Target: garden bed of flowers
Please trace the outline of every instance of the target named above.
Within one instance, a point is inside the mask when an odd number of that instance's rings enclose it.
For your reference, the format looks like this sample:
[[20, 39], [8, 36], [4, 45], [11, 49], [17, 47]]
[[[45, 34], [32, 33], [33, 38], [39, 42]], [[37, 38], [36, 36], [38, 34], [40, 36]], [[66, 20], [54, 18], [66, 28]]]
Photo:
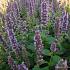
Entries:
[[0, 0], [0, 70], [69, 70], [70, 68], [70, 7], [69, 5], [70, 1], [68, 2], [63, 2], [62, 4], [62, 0], [28, 0]]

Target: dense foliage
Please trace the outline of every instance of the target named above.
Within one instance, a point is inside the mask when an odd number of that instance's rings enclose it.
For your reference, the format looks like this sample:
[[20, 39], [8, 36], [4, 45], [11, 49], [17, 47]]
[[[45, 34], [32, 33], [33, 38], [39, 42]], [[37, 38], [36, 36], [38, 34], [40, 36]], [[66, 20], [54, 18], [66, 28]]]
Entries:
[[1, 16], [0, 19], [0, 70], [53, 70], [57, 69], [54, 67], [60, 66], [59, 64], [63, 65], [64, 64], [60, 63], [61, 59], [63, 62], [68, 61], [64, 65], [63, 68], [66, 66], [66, 67], [70, 65], [70, 9], [68, 4], [67, 6], [63, 5], [62, 6], [58, 3], [60, 2], [56, 2], [57, 4], [55, 8], [54, 1], [52, 0], [24, 0], [20, 0], [21, 2], [10, 0], [7, 4], [7, 6], [3, 14], [3, 11], [0, 16]]

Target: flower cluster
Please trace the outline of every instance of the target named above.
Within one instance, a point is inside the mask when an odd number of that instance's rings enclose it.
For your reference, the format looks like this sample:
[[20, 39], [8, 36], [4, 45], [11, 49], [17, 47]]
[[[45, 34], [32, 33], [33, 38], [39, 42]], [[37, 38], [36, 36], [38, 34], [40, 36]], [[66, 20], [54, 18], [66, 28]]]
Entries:
[[57, 39], [61, 34], [61, 19], [62, 18], [58, 17], [55, 23], [55, 33]]
[[46, 24], [48, 22], [49, 18], [48, 14], [49, 10], [49, 1], [43, 0], [41, 2], [41, 23]]
[[55, 65], [55, 70], [69, 70], [66, 68], [68, 68], [67, 64], [67, 60], [61, 59], [60, 60], [56, 66]]
[[37, 30], [36, 29], [34, 38], [36, 50], [37, 58], [37, 63], [40, 64], [43, 60], [42, 52], [44, 47], [42, 43], [41, 36], [40, 37], [40, 32], [41, 31]]
[[17, 66], [18, 70], [28, 70], [28, 69], [24, 63], [23, 63], [21, 64], [20, 64]]
[[52, 0], [52, 16], [54, 13], [54, 0]]
[[52, 52], [56, 52], [60, 50], [57, 48], [57, 40], [53, 42], [52, 43], [50, 47], [50, 49]]
[[12, 70], [28, 70], [27, 66], [22, 62], [22, 64], [17, 64], [15, 63], [13, 58], [10, 56], [8, 56], [8, 63], [11, 67]]
[[12, 20], [11, 21], [13, 22], [12, 26], [13, 24], [13, 28], [15, 31], [17, 27], [20, 31], [21, 32], [26, 31], [26, 23], [20, 18], [19, 7], [17, 1], [15, 1], [13, 2], [8, 3], [7, 10], [7, 14], [11, 13], [9, 14], [11, 14], [11, 18]]
[[52, 10], [52, 21], [55, 22], [55, 16], [54, 18], [55, 9], [54, 4], [54, 0], [52, 0], [52, 5], [51, 3], [52, 8], [51, 12]]
[[12, 9], [14, 17], [17, 18], [19, 17], [19, 9], [17, 1], [14, 1], [12, 5]]
[[8, 14], [10, 18], [13, 23], [12, 22], [13, 28], [14, 30], [15, 24], [16, 26], [18, 16], [19, 14], [17, 13], [19, 13], [16, 2], [8, 2], [7, 11], [6, 9], [6, 14]]
[[9, 12], [5, 17], [5, 21], [6, 29], [9, 39], [13, 49], [14, 49], [17, 55], [19, 53], [19, 49], [16, 38], [15, 39], [15, 34], [14, 33], [12, 24], [15, 22], [12, 21], [11, 14]]
[[35, 7], [35, 0], [27, 0], [28, 6], [28, 12], [30, 16], [34, 15]]
[[62, 21], [62, 30], [61, 28], [62, 32], [66, 32], [68, 28], [68, 14], [63, 8], [62, 13], [62, 19], [61, 17]]

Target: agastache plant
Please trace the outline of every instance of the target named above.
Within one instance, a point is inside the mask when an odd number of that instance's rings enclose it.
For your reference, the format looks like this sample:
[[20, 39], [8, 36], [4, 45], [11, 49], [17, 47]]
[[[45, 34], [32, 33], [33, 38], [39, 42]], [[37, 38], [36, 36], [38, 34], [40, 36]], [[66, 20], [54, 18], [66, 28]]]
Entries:
[[52, 17], [54, 14], [54, 1], [52, 0]]
[[61, 34], [61, 18], [59, 16], [56, 20], [55, 25], [55, 34], [56, 38], [59, 38]]
[[56, 40], [54, 41], [53, 41], [50, 47], [50, 50], [53, 52], [58, 52], [59, 50], [57, 46], [57, 40]]
[[17, 1], [13, 1], [15, 2], [8, 3], [7, 9], [7, 13], [9, 13], [10, 12], [12, 20], [11, 21], [15, 22], [13, 23], [12, 23], [14, 31], [15, 31], [17, 27], [22, 33], [25, 29], [26, 32], [26, 24], [25, 26], [26, 22], [25, 24], [21, 18], [20, 19], [19, 7]]
[[17, 66], [18, 70], [28, 70], [27, 66], [23, 63], [21, 64], [20, 64]]
[[43, 24], [47, 24], [47, 23], [49, 19], [48, 13], [49, 11], [49, 1], [43, 0], [41, 2], [41, 23]]
[[34, 41], [36, 42], [34, 42], [36, 50], [37, 60], [37, 64], [40, 64], [38, 65], [42, 64], [43, 60], [43, 57], [42, 52], [44, 47], [42, 43], [40, 32], [41, 31], [37, 30], [35, 32]]
[[14, 17], [17, 18], [19, 17], [19, 9], [17, 1], [14, 1], [12, 4], [12, 9]]
[[67, 14], [66, 10], [62, 10], [62, 30], [61, 28], [62, 32], [67, 32], [68, 28], [68, 12]]
[[24, 60], [26, 65], [28, 66], [26, 67], [30, 67], [30, 62], [28, 58], [28, 53], [25, 47], [22, 47], [22, 54], [23, 60]]
[[35, 0], [27, 0], [28, 6], [28, 15], [33, 16], [35, 11]]
[[55, 15], [54, 17], [55, 9], [54, 4], [54, 0], [52, 0], [52, 20], [54, 24], [55, 20]]
[[67, 60], [62, 59], [61, 58], [57, 64], [56, 63], [55, 70], [68, 70]]
[[22, 64], [16, 64], [13, 58], [9, 55], [8, 58], [8, 63], [10, 66], [12, 70], [28, 70], [28, 69], [25, 63], [23, 61]]
[[11, 12], [10, 12], [6, 14], [5, 19], [5, 23], [6, 29], [10, 42], [12, 46], [12, 48], [18, 56], [19, 53], [19, 49], [17, 41], [15, 37], [15, 34], [14, 33], [12, 23], [13, 25], [14, 21], [12, 21], [11, 14]]
[[26, 32], [26, 23], [20, 18], [19, 7], [17, 1], [14, 1], [12, 4], [12, 17], [13, 15], [14, 26], [13, 26], [15, 30], [16, 28], [16, 27], [22, 32]]
[[15, 11], [13, 11], [12, 6], [13, 6], [13, 2], [8, 2], [8, 4], [7, 8], [6, 13], [11, 13], [8, 15], [10, 15], [12, 19], [10, 20], [14, 22], [13, 24], [12, 22], [13, 28], [14, 30], [14, 26], [16, 22], [16, 17], [18, 17], [13, 14]]
[[12, 16], [14, 23], [15, 21], [14, 26], [18, 25], [18, 20], [20, 17], [19, 11], [19, 7], [17, 1], [14, 1], [15, 2], [12, 2], [11, 8], [12, 10], [11, 9], [12, 13], [13, 18]]

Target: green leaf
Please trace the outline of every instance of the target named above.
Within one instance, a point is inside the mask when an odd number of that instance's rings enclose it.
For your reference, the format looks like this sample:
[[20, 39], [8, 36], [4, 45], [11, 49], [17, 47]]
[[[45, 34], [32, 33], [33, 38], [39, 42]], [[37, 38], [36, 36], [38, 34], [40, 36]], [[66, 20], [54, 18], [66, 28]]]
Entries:
[[55, 38], [51, 36], [47, 36], [47, 40], [50, 45], [55, 39]]
[[49, 65], [51, 66], [56, 65], [61, 58], [59, 56], [55, 55], [53, 57], [52, 55], [50, 61]]
[[42, 70], [49, 70], [49, 67], [48, 66], [41, 69]]
[[40, 66], [36, 66], [31, 70], [42, 70], [38, 67]]
[[40, 33], [42, 34], [41, 35], [42, 39], [45, 39], [46, 41], [47, 37], [46, 32], [44, 31]]
[[51, 56], [52, 53], [47, 49], [44, 49], [43, 52], [44, 55]]
[[34, 44], [29, 44], [31, 45], [27, 45], [27, 48], [33, 51], [35, 51], [35, 49]]

